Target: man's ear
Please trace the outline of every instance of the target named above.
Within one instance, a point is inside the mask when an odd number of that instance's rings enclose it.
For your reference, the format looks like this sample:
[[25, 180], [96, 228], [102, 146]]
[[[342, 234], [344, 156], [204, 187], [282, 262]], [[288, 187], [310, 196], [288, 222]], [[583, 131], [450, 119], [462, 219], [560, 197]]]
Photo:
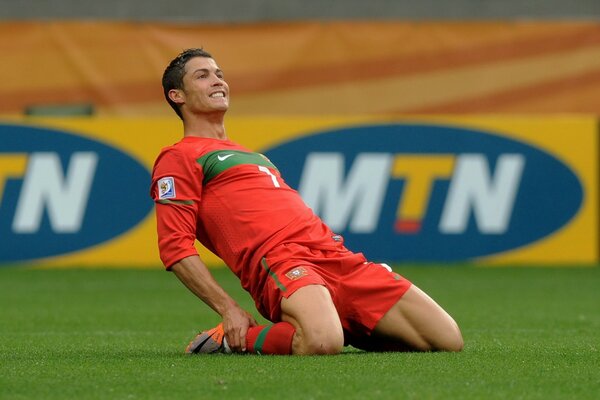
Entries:
[[185, 102], [185, 95], [182, 89], [172, 89], [168, 91], [168, 96], [170, 100], [177, 104], [184, 104]]

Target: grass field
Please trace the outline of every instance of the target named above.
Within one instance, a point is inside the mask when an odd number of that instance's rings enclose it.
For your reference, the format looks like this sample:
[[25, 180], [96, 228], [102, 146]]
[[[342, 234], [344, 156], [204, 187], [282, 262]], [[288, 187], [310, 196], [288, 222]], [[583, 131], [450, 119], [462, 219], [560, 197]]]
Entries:
[[[181, 352], [197, 330], [218, 323], [218, 316], [197, 300], [171, 275], [160, 270], [39, 270], [0, 267], [0, 399], [523, 399], [600, 399], [600, 268], [479, 268], [455, 266], [451, 267], [404, 267], [396, 269], [430, 294], [455, 317], [462, 329], [466, 344], [463, 352], [456, 354], [434, 353], [374, 354], [348, 349], [343, 355], [323, 357], [258, 356], [240, 355], [186, 356]], [[249, 297], [238, 288], [238, 283], [226, 269], [215, 270], [216, 279], [245, 307], [254, 310]]]

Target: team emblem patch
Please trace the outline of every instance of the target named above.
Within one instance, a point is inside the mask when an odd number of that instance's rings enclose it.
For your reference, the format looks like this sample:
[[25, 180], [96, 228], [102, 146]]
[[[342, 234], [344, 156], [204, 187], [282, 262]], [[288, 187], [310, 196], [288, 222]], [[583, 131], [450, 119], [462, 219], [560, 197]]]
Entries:
[[157, 184], [158, 188], [158, 195], [159, 199], [167, 199], [176, 197], [175, 190], [175, 185], [173, 177], [166, 177], [159, 180]]
[[291, 280], [296, 280], [307, 275], [309, 275], [308, 274], [307, 270], [303, 267], [296, 267], [285, 274], [286, 277]]

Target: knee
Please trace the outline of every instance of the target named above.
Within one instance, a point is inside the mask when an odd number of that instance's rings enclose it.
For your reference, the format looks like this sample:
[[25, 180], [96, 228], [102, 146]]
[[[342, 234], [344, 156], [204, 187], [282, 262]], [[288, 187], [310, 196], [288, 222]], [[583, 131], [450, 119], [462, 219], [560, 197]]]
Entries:
[[316, 338], [305, 343], [305, 348], [306, 354], [311, 355], [333, 355], [338, 354], [342, 351], [343, 347], [343, 339], [339, 340], [337, 337], [333, 337], [328, 337]]
[[464, 342], [462, 338], [463, 337], [459, 335], [448, 340], [439, 348], [440, 351], [455, 352], [461, 352], [464, 346]]
[[456, 326], [451, 329], [445, 332], [435, 345], [434, 348], [439, 351], [459, 352], [464, 348], [464, 343], [462, 335], [458, 326]]
[[461, 352], [464, 347], [464, 341], [462, 335], [460, 331], [457, 326], [456, 332], [448, 348], [448, 351]]
[[313, 332], [304, 334], [297, 332], [297, 337], [293, 338], [296, 342], [294, 348], [297, 349], [296, 354], [311, 355], [333, 355], [338, 354], [342, 351], [344, 344], [343, 332], [330, 331], [326, 332]]

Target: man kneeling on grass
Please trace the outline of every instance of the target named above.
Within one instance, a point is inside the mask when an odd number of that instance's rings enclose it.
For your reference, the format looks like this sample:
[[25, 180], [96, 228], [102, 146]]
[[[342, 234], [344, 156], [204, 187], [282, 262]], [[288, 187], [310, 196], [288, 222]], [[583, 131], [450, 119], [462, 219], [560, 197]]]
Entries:
[[[173, 59], [164, 72], [162, 83], [166, 100], [183, 122], [183, 138], [177, 143], [162, 150], [153, 168], [151, 195], [156, 203], [159, 248], [162, 261], [189, 289], [223, 318], [217, 327], [200, 333], [187, 347], [187, 353], [244, 352], [263, 354], [338, 354], [346, 344], [369, 351], [460, 351], [464, 343], [456, 322], [432, 299], [409, 281], [385, 265], [367, 261], [361, 253], [354, 253], [345, 248], [341, 236], [333, 232], [305, 204], [298, 193], [286, 184], [277, 169], [268, 159], [229, 140], [225, 132], [224, 117], [229, 105], [229, 88], [219, 67], [210, 54], [201, 49], [188, 49]], [[222, 259], [241, 281], [242, 287], [250, 293], [259, 312], [273, 324], [259, 326], [251, 314], [241, 308], [216, 282], [193, 246], [196, 239]]]

